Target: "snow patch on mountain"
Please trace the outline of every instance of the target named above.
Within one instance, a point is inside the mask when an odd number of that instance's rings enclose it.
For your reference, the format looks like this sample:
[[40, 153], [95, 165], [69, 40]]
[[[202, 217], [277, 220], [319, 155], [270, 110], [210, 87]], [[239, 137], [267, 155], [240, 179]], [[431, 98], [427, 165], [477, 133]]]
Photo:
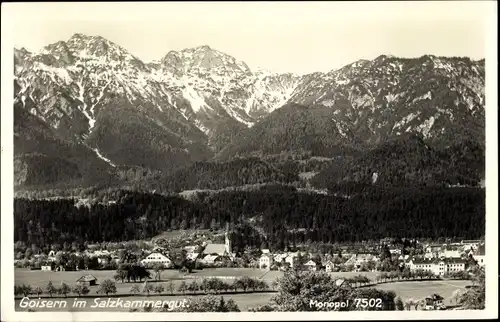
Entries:
[[182, 91], [182, 93], [183, 97], [187, 99], [190, 103], [191, 107], [195, 113], [199, 111], [204, 108], [209, 108], [204, 99], [204, 98], [200, 97], [196, 91], [192, 88], [190, 86], [186, 86]]
[[[395, 123], [392, 129], [393, 130], [404, 127], [407, 124], [416, 118], [420, 113], [413, 113], [413, 112], [408, 115], [404, 117], [401, 121]], [[408, 129], [407, 130], [408, 132]]]
[[103, 156], [97, 148], [93, 148], [92, 150], [94, 151], [99, 158], [106, 162], [113, 167], [115, 167], [117, 166], [113, 163], [107, 158]]
[[431, 116], [430, 118], [426, 119], [423, 123], [416, 127], [416, 129], [425, 137], [423, 138], [428, 138], [429, 136], [430, 131], [433, 126], [435, 122], [435, 116]]

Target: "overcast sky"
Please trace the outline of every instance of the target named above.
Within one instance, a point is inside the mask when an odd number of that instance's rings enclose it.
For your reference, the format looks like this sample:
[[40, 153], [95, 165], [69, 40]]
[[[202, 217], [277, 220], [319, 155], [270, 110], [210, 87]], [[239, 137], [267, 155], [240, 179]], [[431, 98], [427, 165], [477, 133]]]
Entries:
[[250, 68], [262, 67], [278, 72], [290, 72], [305, 73], [335, 69], [359, 59], [373, 59], [382, 54], [388, 54], [403, 57], [416, 57], [426, 54], [445, 56], [468, 56], [474, 59], [485, 58], [485, 13], [491, 10], [491, 3], [474, 1], [447, 2], [362, 2], [299, 2], [277, 3], [268, 2], [234, 3], [82, 3], [8, 4], [14, 10], [8, 15], [14, 23], [12, 39], [16, 47], [24, 47], [35, 52], [48, 44], [67, 39], [77, 32], [89, 35], [100, 35], [120, 45], [146, 62], [163, 57], [167, 52], [202, 45], [208, 45], [247, 63]]

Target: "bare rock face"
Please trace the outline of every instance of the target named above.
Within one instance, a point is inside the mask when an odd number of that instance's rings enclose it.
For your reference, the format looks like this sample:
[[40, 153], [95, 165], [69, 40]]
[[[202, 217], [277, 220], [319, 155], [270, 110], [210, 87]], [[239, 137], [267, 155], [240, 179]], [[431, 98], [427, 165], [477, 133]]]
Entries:
[[[459, 136], [472, 137], [484, 142], [484, 61], [472, 61], [467, 58], [424, 56], [413, 60], [381, 55], [372, 61], [360, 60], [337, 70], [300, 76], [291, 73], [279, 74], [261, 70], [252, 70], [243, 62], [207, 46], [168, 52], [161, 60], [146, 64], [123, 48], [103, 37], [75, 34], [68, 40], [48, 45], [41, 52], [31, 53], [24, 49], [15, 49], [14, 94], [16, 108], [28, 112], [15, 114], [21, 118], [30, 115], [57, 137], [76, 146], [81, 146], [96, 159], [110, 167], [125, 165], [157, 169], [172, 169], [193, 161], [208, 159], [227, 146], [246, 144], [240, 137], [252, 137], [255, 125], [291, 123], [289, 131], [298, 131], [301, 116], [308, 120], [307, 129], [326, 127], [332, 131], [317, 130], [327, 136], [335, 134], [337, 145], [358, 143], [369, 144], [406, 133], [418, 133], [428, 139], [445, 145]], [[277, 113], [286, 103], [297, 103], [311, 111]], [[19, 127], [18, 137], [30, 137], [25, 128]], [[266, 135], [273, 132], [265, 126], [258, 125]], [[327, 110], [310, 117], [316, 109]], [[282, 147], [290, 143], [283, 138]], [[272, 117], [272, 122], [265, 123], [268, 117]], [[301, 145], [300, 140], [292, 145]]]

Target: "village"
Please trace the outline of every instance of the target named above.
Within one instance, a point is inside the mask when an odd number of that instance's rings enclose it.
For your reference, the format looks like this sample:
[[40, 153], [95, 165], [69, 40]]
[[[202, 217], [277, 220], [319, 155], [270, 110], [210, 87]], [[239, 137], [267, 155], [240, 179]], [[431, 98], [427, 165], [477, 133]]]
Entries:
[[377, 245], [360, 250], [352, 245], [340, 245], [337, 252], [321, 253], [304, 250], [286, 251], [272, 251], [266, 248], [246, 250], [243, 254], [233, 252], [230, 236], [226, 230], [223, 242], [213, 242], [204, 235], [199, 236], [195, 235], [181, 235], [174, 239], [162, 239], [154, 240], [150, 243], [132, 244], [136, 247], [130, 247], [131, 243], [127, 245], [115, 245], [109, 249], [99, 249], [92, 245], [83, 251], [73, 250], [51, 250], [48, 254], [28, 252], [16, 255], [14, 266], [46, 271], [87, 270], [116, 270], [121, 263], [139, 264], [147, 268], [161, 266], [165, 269], [181, 268], [188, 266], [193, 269], [224, 267], [229, 268], [254, 268], [264, 271], [286, 271], [292, 269], [333, 272], [357, 272], [426, 271], [438, 276], [449, 276], [464, 273], [473, 262], [483, 268], [485, 261], [485, 251], [484, 240], [463, 240], [451, 243], [432, 243], [424, 244], [414, 240], [414, 246], [409, 251], [384, 240]]

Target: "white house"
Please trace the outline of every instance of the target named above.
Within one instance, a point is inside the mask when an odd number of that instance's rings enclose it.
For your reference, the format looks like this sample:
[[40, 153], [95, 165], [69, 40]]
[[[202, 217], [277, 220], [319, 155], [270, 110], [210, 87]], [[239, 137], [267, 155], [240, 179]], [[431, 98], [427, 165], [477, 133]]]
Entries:
[[52, 265], [42, 265], [41, 268], [42, 271], [52, 271], [53, 268]]
[[213, 264], [222, 256], [216, 255], [207, 255], [203, 258], [202, 262], [206, 264]]
[[429, 271], [437, 275], [444, 275], [444, 271], [443, 274], [439, 274], [439, 269], [438, 260], [434, 259], [416, 258], [414, 258], [409, 261], [408, 265], [411, 272], [416, 272], [414, 271], [420, 270]]
[[438, 253], [442, 251], [443, 245], [439, 244], [430, 244], [425, 247], [425, 252], [430, 253]]
[[273, 257], [267, 254], [263, 254], [259, 259], [259, 268], [262, 269], [268, 269], [268, 271], [273, 263]]
[[402, 250], [398, 248], [394, 248], [389, 250], [391, 255], [401, 255], [402, 251]]
[[444, 250], [443, 254], [445, 258], [461, 258], [461, 254], [462, 252], [456, 247], [446, 247]]
[[193, 260], [200, 254], [198, 253], [191, 252], [186, 254], [186, 258], [190, 260]]
[[170, 267], [172, 266], [172, 262], [168, 257], [161, 253], [157, 252], [149, 254], [149, 255], [141, 261], [142, 264], [147, 267], [152, 266], [159, 263], [164, 265], [162, 266], [166, 267]]
[[316, 271], [317, 269], [317, 265], [314, 261], [310, 260], [309, 261], [304, 264], [304, 265], [306, 269], [306, 270], [311, 271]]
[[345, 264], [348, 265], [354, 265], [355, 269], [359, 270], [363, 264], [369, 262], [369, 261], [378, 262], [379, 260], [378, 256], [374, 255], [375, 254], [363, 253], [359, 253], [354, 255], [353, 255], [347, 260]]
[[409, 260], [410, 256], [408, 255], [400, 255], [398, 258], [399, 261], [401, 261], [405, 262]]
[[289, 255], [285, 254], [276, 254], [274, 257], [274, 262], [278, 262], [280, 263]]
[[298, 253], [290, 253], [290, 255], [289, 253], [287, 257], [286, 255], [285, 262], [289, 263], [291, 269], [292, 268], [294, 267], [295, 260], [298, 256]]
[[478, 248], [482, 243], [482, 241], [480, 240], [462, 240], [461, 243], [462, 246], [468, 249], [470, 249], [477, 250]]
[[465, 260], [454, 258], [448, 259], [434, 260], [416, 259], [410, 260], [409, 265], [410, 271], [415, 272], [413, 271], [420, 270], [429, 271], [433, 273], [438, 276], [448, 275], [446, 274], [460, 272], [465, 270]]
[[451, 259], [446, 259], [444, 260], [446, 267], [446, 272], [449, 273], [453, 273], [466, 271], [465, 270], [466, 261], [460, 258], [449, 258]]
[[326, 272], [333, 272], [335, 267], [337, 266], [331, 261], [327, 261], [325, 265], [325, 268]]
[[48, 257], [47, 260], [50, 261], [56, 261], [56, 252], [53, 250], [52, 250], [48, 253]]

